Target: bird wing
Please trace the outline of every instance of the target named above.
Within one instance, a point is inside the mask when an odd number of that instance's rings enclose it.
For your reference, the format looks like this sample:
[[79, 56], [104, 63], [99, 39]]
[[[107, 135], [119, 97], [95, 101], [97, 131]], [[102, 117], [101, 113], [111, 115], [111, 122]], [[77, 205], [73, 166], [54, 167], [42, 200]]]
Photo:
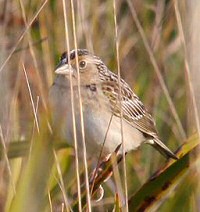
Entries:
[[109, 100], [111, 108], [113, 114], [119, 117], [121, 116], [121, 109], [122, 111], [122, 116], [128, 123], [142, 132], [148, 137], [149, 136], [154, 138], [157, 137], [157, 133], [153, 119], [146, 109], [145, 108], [143, 104], [131, 89], [129, 85], [128, 85], [122, 78], [120, 82], [121, 90], [121, 98], [120, 96], [120, 92], [118, 80], [117, 76], [112, 73], [109, 78], [107, 76], [107, 80], [102, 83], [102, 89], [104, 94]]

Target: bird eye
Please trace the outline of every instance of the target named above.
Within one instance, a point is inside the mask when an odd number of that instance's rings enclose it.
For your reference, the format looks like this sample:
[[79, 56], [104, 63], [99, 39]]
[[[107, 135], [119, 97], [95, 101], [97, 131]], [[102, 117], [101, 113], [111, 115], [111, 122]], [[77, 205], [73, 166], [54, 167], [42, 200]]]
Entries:
[[83, 60], [79, 62], [79, 68], [84, 69], [85, 68], [87, 64], [86, 65], [86, 61], [83, 61]]

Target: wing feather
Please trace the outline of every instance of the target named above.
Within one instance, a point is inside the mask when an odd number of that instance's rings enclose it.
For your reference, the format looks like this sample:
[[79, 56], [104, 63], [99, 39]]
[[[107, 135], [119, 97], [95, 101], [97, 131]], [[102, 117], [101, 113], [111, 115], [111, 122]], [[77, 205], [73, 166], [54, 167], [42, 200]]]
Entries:
[[122, 108], [122, 111], [123, 117], [128, 123], [142, 132], [146, 135], [155, 138], [157, 137], [157, 132], [155, 126], [155, 124], [152, 117], [145, 108], [143, 104], [131, 89], [129, 85], [128, 85], [122, 78], [120, 82], [121, 90], [122, 97], [120, 99], [119, 92], [119, 87], [117, 75], [113, 74], [114, 73], [109, 74], [110, 70], [106, 76], [106, 81], [105, 78], [102, 84], [102, 89], [104, 94], [106, 95], [110, 102], [112, 112], [117, 116], [120, 116], [120, 112]]

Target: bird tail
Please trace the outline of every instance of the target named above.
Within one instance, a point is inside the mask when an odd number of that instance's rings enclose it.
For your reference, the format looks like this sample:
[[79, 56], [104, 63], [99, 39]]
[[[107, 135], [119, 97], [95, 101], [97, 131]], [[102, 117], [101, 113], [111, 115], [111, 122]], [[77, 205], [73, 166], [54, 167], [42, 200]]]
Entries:
[[176, 160], [179, 158], [166, 146], [166, 145], [161, 142], [163, 141], [161, 141], [157, 138], [155, 138], [151, 140], [148, 140], [146, 143], [151, 145], [163, 155], [168, 158], [172, 158]]

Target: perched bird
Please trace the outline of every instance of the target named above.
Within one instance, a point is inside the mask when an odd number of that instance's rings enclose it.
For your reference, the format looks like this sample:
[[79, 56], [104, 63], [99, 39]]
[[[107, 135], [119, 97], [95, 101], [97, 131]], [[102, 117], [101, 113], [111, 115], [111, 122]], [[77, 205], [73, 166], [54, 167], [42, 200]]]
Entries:
[[[160, 140], [152, 117], [145, 108], [143, 104], [127, 83], [122, 79], [118, 82], [118, 76], [109, 70], [99, 57], [95, 56], [85, 49], [78, 49], [76, 50], [72, 50], [69, 54], [70, 61], [68, 61], [68, 56], [67, 52], [63, 53], [55, 72], [57, 76], [50, 90], [50, 100], [52, 107], [54, 120], [54, 124], [61, 132], [62, 136], [72, 143], [74, 138], [73, 131], [70, 80], [70, 73], [71, 77], [74, 97], [74, 106], [76, 125], [76, 131], [79, 148], [81, 152], [82, 144], [81, 121], [78, 88], [78, 72], [76, 62], [76, 58], [77, 56], [80, 78], [80, 89], [82, 104], [82, 110], [84, 122], [84, 127], [87, 155], [97, 157], [102, 149], [102, 157], [115, 151], [116, 147], [122, 142], [122, 135], [121, 125], [123, 129], [123, 134], [124, 148], [126, 152], [136, 149], [143, 143], [149, 144], [156, 148], [161, 153], [168, 158], [177, 159], [176, 155]], [[120, 148], [119, 153], [122, 154], [122, 148]]]

